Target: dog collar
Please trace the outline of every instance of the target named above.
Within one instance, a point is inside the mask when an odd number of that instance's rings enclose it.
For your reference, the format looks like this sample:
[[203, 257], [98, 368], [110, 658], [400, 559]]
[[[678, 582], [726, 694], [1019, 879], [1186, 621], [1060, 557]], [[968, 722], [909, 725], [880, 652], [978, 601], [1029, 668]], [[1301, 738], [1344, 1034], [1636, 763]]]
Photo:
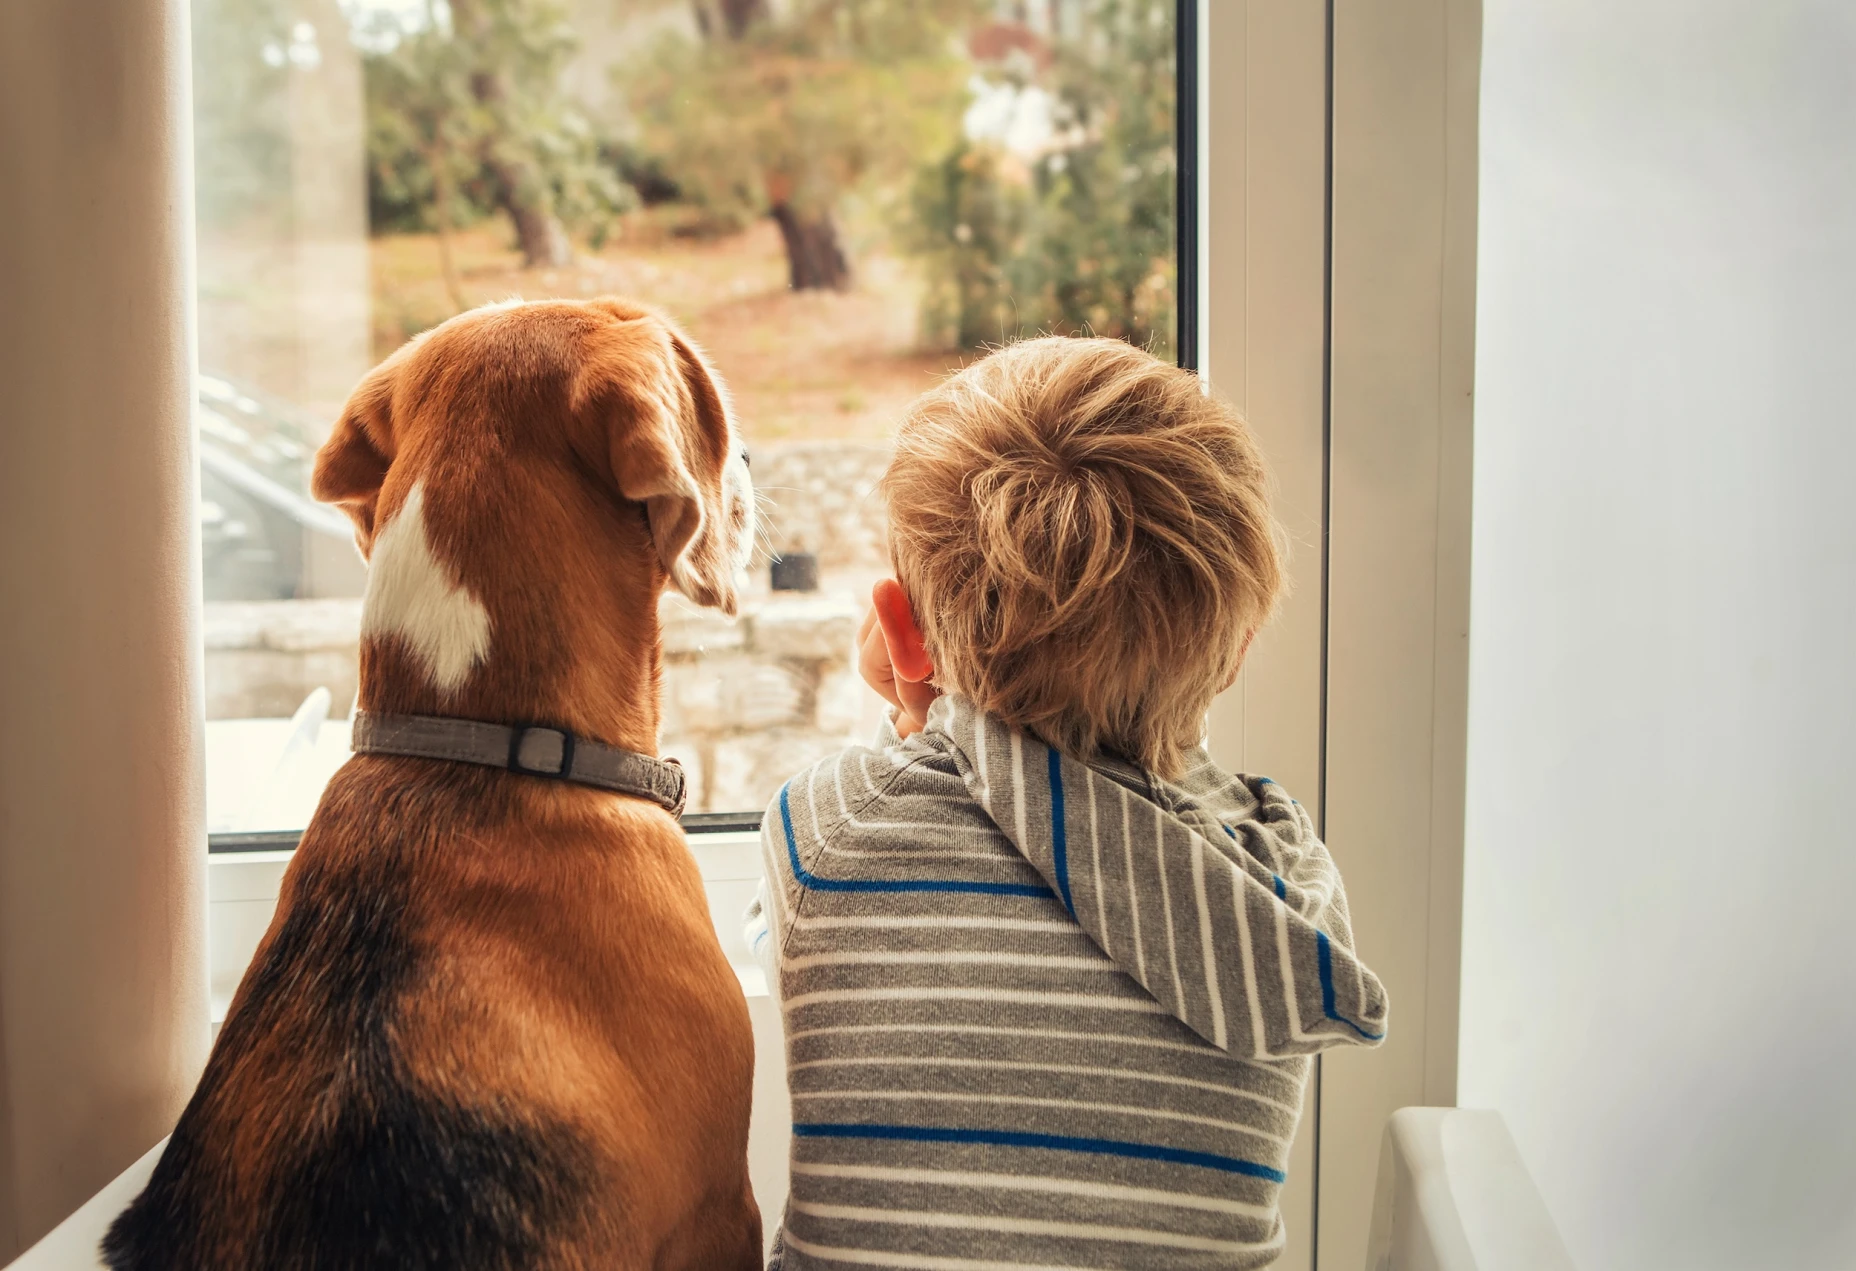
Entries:
[[357, 754], [377, 754], [456, 761], [573, 783], [647, 799], [680, 816], [687, 800], [684, 771], [675, 760], [664, 760], [582, 739], [565, 730], [541, 726], [513, 726], [458, 718], [418, 715], [385, 715], [357, 711], [354, 716], [351, 749]]

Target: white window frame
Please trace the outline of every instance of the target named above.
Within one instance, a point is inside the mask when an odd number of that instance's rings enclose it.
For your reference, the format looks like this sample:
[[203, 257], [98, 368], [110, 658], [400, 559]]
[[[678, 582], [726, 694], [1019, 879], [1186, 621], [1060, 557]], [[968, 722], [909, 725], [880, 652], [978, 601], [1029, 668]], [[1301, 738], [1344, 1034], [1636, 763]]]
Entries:
[[1391, 1035], [1381, 1049], [1333, 1055], [1320, 1061], [1283, 1195], [1288, 1245], [1277, 1266], [1353, 1271], [1364, 1264], [1380, 1137], [1389, 1114], [1401, 1106], [1455, 1104], [1466, 712], [1480, 0], [1200, 0], [1201, 361], [1212, 387], [1244, 410], [1278, 476], [1278, 513], [1291, 541], [1291, 595], [1210, 717], [1211, 749], [1225, 766], [1273, 776], [1312, 806], [1348, 886], [1354, 930], [1365, 959], [1389, 986]]

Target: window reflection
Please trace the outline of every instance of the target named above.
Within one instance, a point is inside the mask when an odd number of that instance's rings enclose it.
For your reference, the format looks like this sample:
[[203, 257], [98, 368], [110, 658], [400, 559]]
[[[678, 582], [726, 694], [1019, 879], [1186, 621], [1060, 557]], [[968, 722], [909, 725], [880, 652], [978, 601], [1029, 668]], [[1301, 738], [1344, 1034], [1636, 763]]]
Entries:
[[363, 572], [341, 518], [306, 498], [308, 461], [359, 376], [409, 336], [486, 300], [623, 293], [666, 308], [707, 347], [733, 389], [780, 563], [758, 562], [742, 619], [732, 622], [666, 599], [666, 750], [692, 769], [692, 811], [759, 809], [790, 770], [871, 728], [878, 705], [855, 680], [847, 654], [863, 596], [884, 565], [882, 512], [872, 498], [893, 421], [909, 399], [986, 345], [1042, 331], [1113, 334], [1171, 356], [1175, 309], [1173, 4], [1142, 0], [950, 0], [934, 5], [884, 0], [194, 0], [200, 355], [201, 529], [206, 585], [209, 822], [215, 831], [299, 828], [346, 749]]

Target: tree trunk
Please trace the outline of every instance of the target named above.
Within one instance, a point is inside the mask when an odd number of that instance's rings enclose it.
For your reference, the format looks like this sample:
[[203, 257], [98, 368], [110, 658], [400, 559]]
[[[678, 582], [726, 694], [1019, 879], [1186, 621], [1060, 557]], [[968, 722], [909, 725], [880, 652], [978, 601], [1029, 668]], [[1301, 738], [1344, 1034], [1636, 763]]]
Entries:
[[[766, 174], [766, 188], [771, 214], [781, 230], [789, 267], [789, 285], [792, 290], [846, 290], [850, 282], [850, 270], [830, 208], [810, 217], [796, 209], [791, 202], [793, 183], [787, 175], [776, 170]], [[730, 41], [741, 41], [755, 23], [769, 19], [771, 11], [768, 0], [717, 0], [722, 29]], [[712, 25], [702, 0], [697, 1], [698, 20], [706, 38], [711, 38]]]
[[810, 217], [803, 216], [787, 202], [773, 204], [771, 213], [781, 229], [789, 265], [789, 283], [792, 290], [846, 290], [850, 281], [849, 265], [841, 246], [835, 220], [829, 211]]
[[467, 308], [454, 258], [451, 240], [451, 204], [452, 194], [447, 155], [442, 143], [435, 144], [428, 158], [433, 174], [434, 198], [434, 216], [443, 280], [455, 313], [461, 313]]
[[[830, 209], [808, 217], [791, 204], [792, 181], [783, 172], [768, 172], [766, 190], [772, 215], [781, 230], [789, 267], [789, 285], [792, 290], [846, 290], [850, 282], [850, 268]], [[740, 41], [755, 23], [770, 18], [769, 0], [718, 0], [722, 28], [730, 40]], [[706, 38], [710, 38], [711, 22], [700, 0], [697, 14]]]
[[730, 39], [740, 39], [752, 23], [769, 15], [766, 0], [720, 0], [720, 8]]
[[544, 181], [533, 165], [522, 159], [493, 153], [486, 156], [485, 164], [499, 190], [499, 200], [511, 217], [526, 268], [565, 268], [573, 263], [572, 248], [564, 227], [553, 211]]
[[[530, 156], [520, 153], [520, 144], [506, 145], [503, 138], [491, 138], [481, 158], [494, 183], [497, 201], [511, 216], [526, 268], [565, 268], [573, 263], [570, 241], [552, 206], [552, 194], [543, 172]], [[503, 75], [492, 67], [480, 65], [468, 76], [472, 95], [502, 124], [510, 89]], [[492, 20], [478, 0], [450, 0], [455, 30], [475, 44], [480, 52], [487, 51]]]
[[716, 37], [716, 19], [719, 15], [721, 30], [731, 40], [740, 40], [753, 23], [769, 16], [767, 0], [692, 0], [692, 10], [699, 33], [706, 41]]

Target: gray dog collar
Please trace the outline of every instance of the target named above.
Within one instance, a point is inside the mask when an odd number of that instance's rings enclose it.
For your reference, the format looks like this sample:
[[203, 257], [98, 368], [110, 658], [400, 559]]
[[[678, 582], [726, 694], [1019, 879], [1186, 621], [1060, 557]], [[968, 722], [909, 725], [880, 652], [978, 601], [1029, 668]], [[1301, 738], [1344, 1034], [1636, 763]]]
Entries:
[[353, 720], [352, 749], [356, 754], [375, 754], [457, 761], [577, 784], [651, 800], [680, 817], [687, 799], [684, 773], [675, 760], [664, 760], [582, 739], [564, 730], [540, 726], [514, 726], [456, 718], [418, 715], [382, 715], [357, 711]]

